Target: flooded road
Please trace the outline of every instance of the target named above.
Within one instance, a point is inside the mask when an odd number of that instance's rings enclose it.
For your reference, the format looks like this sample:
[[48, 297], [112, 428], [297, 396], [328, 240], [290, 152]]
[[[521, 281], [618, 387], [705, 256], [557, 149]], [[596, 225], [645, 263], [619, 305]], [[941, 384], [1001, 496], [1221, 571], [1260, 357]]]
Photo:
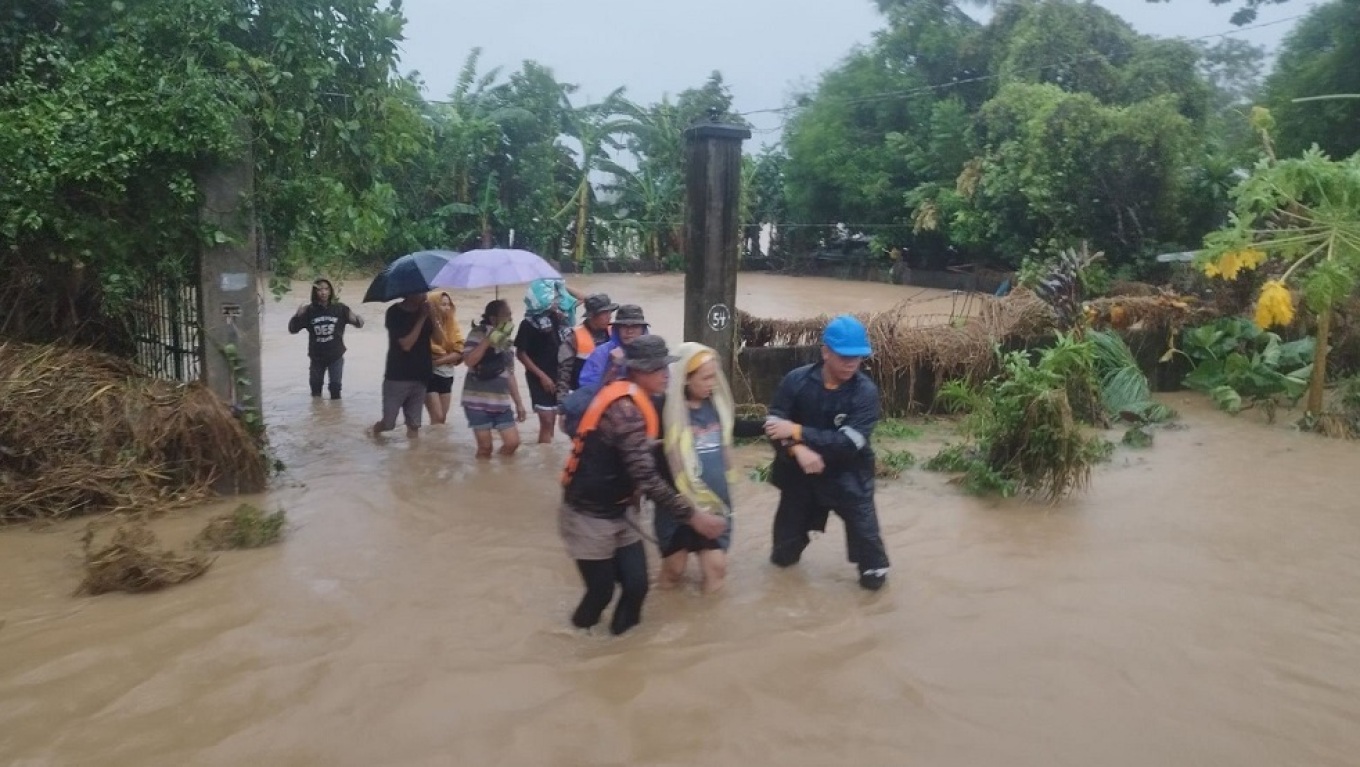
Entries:
[[[1118, 451], [1085, 493], [1056, 508], [967, 498], [939, 476], [916, 470], [879, 487], [880, 514], [894, 567], [889, 587], [874, 596], [857, 589], [837, 521], [790, 572], [765, 564], [775, 491], [747, 480], [735, 486], [737, 517], [728, 590], [719, 598], [653, 591], [640, 628], [620, 639], [575, 636], [566, 626], [580, 583], [556, 536], [557, 478], [567, 445], [526, 445], [515, 458], [479, 464], [461, 412], [412, 443], [402, 436], [376, 441], [362, 434], [377, 416], [384, 340], [380, 306], [357, 306], [370, 325], [350, 332], [343, 402], [308, 397], [304, 338], [283, 331], [299, 293], [266, 310], [265, 391], [272, 439], [288, 469], [277, 489], [253, 502], [287, 509], [294, 530], [280, 547], [222, 555], [203, 579], [155, 595], [71, 598], [78, 580], [79, 524], [0, 531], [0, 765], [958, 765], [962, 766], [1355, 765], [1360, 759], [1360, 448], [1210, 411], [1188, 397], [1169, 397], [1188, 428], [1160, 433], [1151, 451]], [[886, 308], [915, 288], [742, 274], [740, 307], [765, 316]], [[599, 276], [578, 283], [644, 306], [657, 331], [678, 340], [682, 283], [676, 276]], [[213, 507], [176, 515], [156, 526], [172, 542], [194, 534]], [[490, 294], [460, 295], [459, 321], [471, 322]], [[748, 467], [768, 459], [767, 447], [741, 448]], [[505, 291], [520, 316], [522, 289]], [[356, 301], [364, 286], [350, 285], [340, 297]]]

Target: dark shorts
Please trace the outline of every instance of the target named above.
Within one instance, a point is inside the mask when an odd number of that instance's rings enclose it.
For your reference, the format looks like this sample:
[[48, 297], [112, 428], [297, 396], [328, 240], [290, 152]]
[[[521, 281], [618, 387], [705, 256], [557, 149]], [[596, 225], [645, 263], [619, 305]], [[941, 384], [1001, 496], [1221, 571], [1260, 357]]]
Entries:
[[733, 517], [729, 516], [727, 530], [717, 539], [704, 538], [689, 525], [680, 521], [668, 512], [654, 508], [654, 525], [659, 551], [663, 558], [679, 552], [696, 552], [715, 549], [726, 551], [730, 546], [733, 524]]
[[454, 376], [447, 377], [433, 374], [430, 378], [427, 384], [427, 393], [442, 394], [451, 394], [454, 381]]
[[537, 411], [556, 411], [558, 407], [558, 401], [555, 390], [545, 389], [536, 376], [528, 375], [526, 381], [532, 406]]

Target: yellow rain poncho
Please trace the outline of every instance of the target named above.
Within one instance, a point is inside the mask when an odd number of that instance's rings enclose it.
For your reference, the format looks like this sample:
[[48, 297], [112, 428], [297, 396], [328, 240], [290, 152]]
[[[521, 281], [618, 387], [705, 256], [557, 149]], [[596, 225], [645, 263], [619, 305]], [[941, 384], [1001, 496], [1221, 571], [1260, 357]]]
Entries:
[[[664, 410], [662, 414], [663, 432], [663, 449], [678, 491], [703, 511], [730, 517], [731, 509], [701, 478], [700, 459], [695, 448], [685, 387], [688, 375], [717, 354], [712, 349], [699, 343], [687, 342], [682, 344], [673, 352], [679, 359], [670, 378]], [[720, 418], [725, 464], [731, 466], [730, 453], [733, 442], [734, 417], [734, 402], [728, 382], [720, 369], [711, 400]], [[732, 469], [727, 469], [729, 485], [735, 481]]]

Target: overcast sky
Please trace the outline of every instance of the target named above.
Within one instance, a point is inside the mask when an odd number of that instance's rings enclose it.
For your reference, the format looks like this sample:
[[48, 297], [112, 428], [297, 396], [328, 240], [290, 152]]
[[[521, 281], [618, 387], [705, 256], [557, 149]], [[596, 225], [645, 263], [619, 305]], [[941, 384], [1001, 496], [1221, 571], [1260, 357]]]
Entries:
[[[867, 43], [883, 23], [871, 0], [579, 0], [573, 3], [560, 0], [403, 0], [407, 23], [402, 68], [420, 72], [430, 99], [441, 99], [451, 90], [464, 59], [473, 47], [483, 48], [482, 69], [500, 66], [507, 75], [528, 58], [551, 67], [559, 80], [580, 84], [579, 97], [594, 101], [622, 84], [632, 100], [645, 104], [702, 83], [711, 71], [720, 70], [734, 93], [738, 112], [782, 106], [795, 88], [810, 83], [858, 44]], [[1182, 0], [1153, 4], [1140, 0], [1102, 0], [1098, 2], [1131, 22], [1141, 32], [1165, 36], [1198, 37], [1235, 29], [1228, 20], [1236, 4], [1216, 6], [1208, 0]], [[1294, 0], [1263, 8], [1256, 24], [1274, 22], [1307, 12], [1315, 0]], [[1273, 50], [1294, 21], [1233, 34]], [[757, 129], [752, 145], [777, 141], [781, 117], [775, 113], [748, 117]]]

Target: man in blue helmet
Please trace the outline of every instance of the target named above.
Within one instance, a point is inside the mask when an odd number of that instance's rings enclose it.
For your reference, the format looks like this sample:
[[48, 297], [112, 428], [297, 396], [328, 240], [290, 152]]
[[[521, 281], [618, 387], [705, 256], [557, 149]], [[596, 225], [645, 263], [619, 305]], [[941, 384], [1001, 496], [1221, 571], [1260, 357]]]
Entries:
[[765, 432], [777, 445], [771, 480], [782, 491], [773, 526], [772, 563], [783, 568], [797, 563], [809, 541], [810, 531], [824, 531], [830, 512], [835, 511], [845, 523], [848, 559], [858, 567], [860, 586], [875, 592], [885, 584], [889, 562], [879, 528], [874, 499], [875, 457], [869, 440], [881, 413], [877, 386], [859, 368], [872, 351], [865, 326], [851, 315], [833, 317], [823, 333], [822, 362], [795, 369], [783, 378], [770, 407]]

